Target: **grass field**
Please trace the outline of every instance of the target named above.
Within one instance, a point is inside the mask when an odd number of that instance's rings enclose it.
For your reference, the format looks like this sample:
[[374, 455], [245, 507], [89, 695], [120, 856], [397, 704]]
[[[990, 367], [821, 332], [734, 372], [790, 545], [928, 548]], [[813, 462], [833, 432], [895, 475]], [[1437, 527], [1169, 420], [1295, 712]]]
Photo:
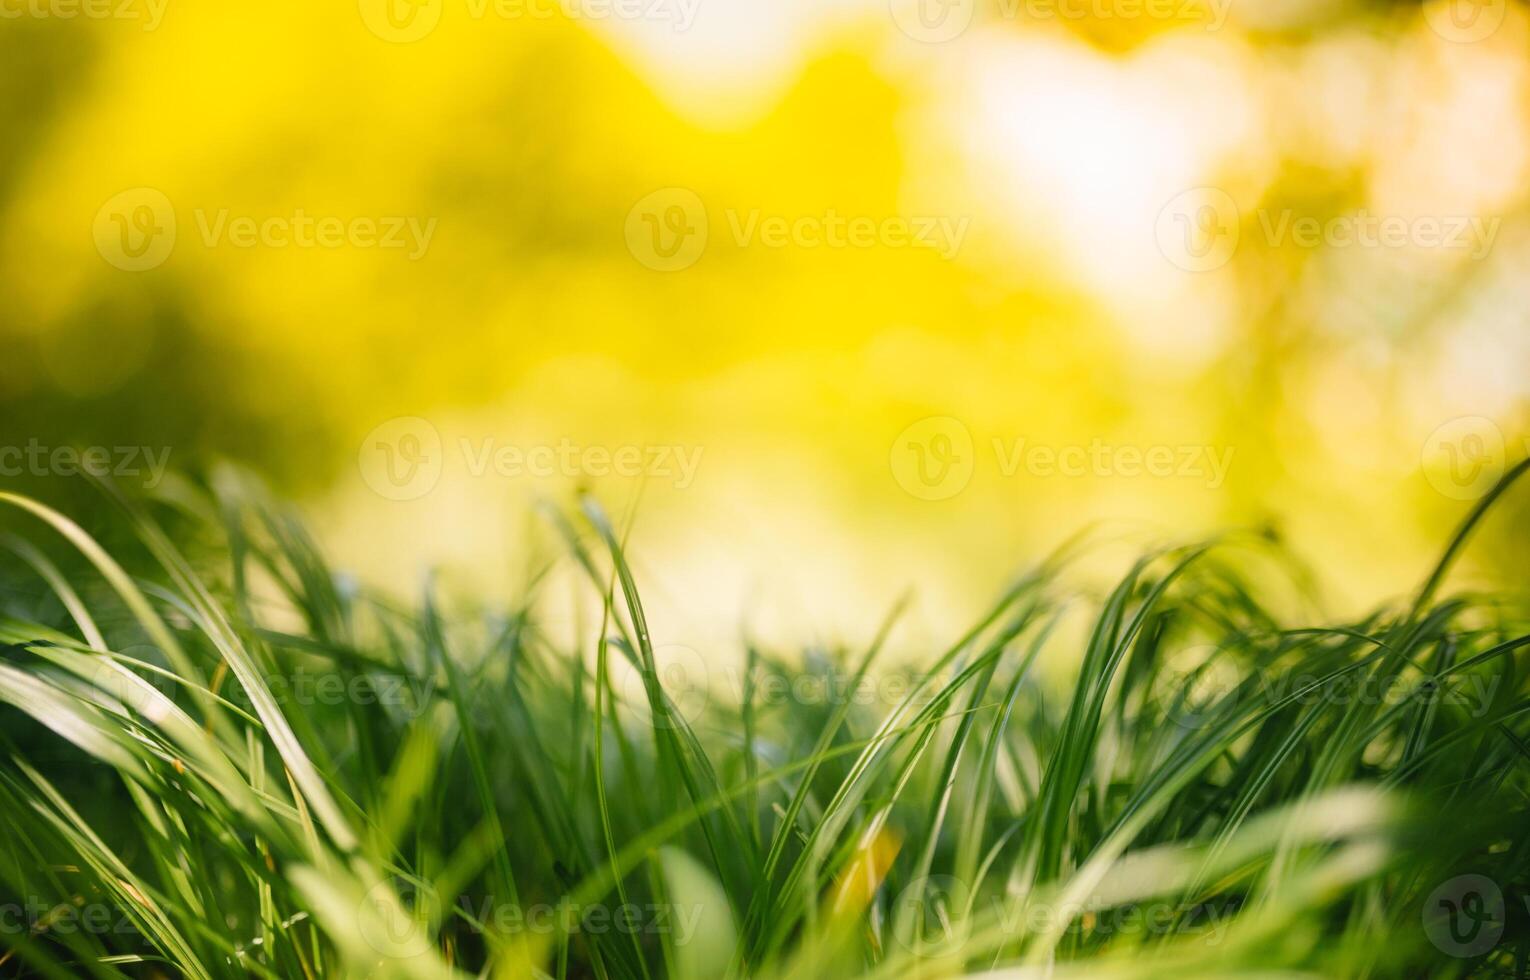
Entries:
[[[541, 620], [536, 587], [506, 603], [376, 596], [333, 573], [297, 521], [249, 490], [195, 491], [176, 483], [154, 504], [113, 499], [112, 533], [95, 535], [29, 498], [0, 495], [23, 534], [7, 539], [0, 673], [0, 974], [15, 976], [809, 978], [837, 977], [1524, 976], [1530, 968], [1530, 819], [1530, 633], [1522, 595], [1454, 594], [1446, 576], [1480, 519], [1526, 466], [1518, 467], [1471, 512], [1415, 593], [1357, 622], [1284, 622], [1238, 556], [1274, 542], [1177, 546], [1144, 555], [1103, 595], [1067, 584], [1072, 549], [1040, 561], [1000, 591], [988, 614], [913, 669], [877, 660], [901, 628], [895, 603], [882, 633], [848, 649], [791, 652], [751, 648], [701, 656], [699, 670], [654, 650], [622, 534], [593, 502], [553, 518], [596, 612], [576, 647]], [[1070, 684], [1049, 683], [1037, 664], [1066, 665]], [[721, 664], [738, 662], [741, 684], [723, 691]]]

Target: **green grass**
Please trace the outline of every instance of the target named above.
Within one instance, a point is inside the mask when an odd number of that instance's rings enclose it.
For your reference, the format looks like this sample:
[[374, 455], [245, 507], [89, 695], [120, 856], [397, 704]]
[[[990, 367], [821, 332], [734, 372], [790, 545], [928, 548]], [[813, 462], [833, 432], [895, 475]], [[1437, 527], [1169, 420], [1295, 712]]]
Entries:
[[622, 534], [593, 503], [552, 520], [588, 594], [589, 625], [573, 645], [539, 614], [538, 583], [500, 607], [425, 594], [408, 604], [371, 594], [332, 572], [299, 523], [246, 488], [220, 481], [218, 493], [172, 484], [156, 502], [113, 501], [95, 536], [36, 501], [0, 494], [23, 536], [6, 538], [0, 629], [0, 974], [17, 976], [809, 978], [1528, 975], [1530, 709], [1523, 596], [1451, 595], [1445, 575], [1475, 526], [1524, 465], [1471, 513], [1414, 596], [1354, 623], [1288, 623], [1260, 597], [1276, 588], [1247, 555], [1278, 546], [1243, 540], [1148, 553], [1103, 595], [1070, 583], [1075, 547], [1045, 559], [1006, 588], [979, 622], [912, 668], [878, 659], [901, 641], [897, 606], [880, 632], [850, 649], [706, 651], [714, 679], [741, 665], [740, 688], [678, 677], [665, 650], [655, 650]]

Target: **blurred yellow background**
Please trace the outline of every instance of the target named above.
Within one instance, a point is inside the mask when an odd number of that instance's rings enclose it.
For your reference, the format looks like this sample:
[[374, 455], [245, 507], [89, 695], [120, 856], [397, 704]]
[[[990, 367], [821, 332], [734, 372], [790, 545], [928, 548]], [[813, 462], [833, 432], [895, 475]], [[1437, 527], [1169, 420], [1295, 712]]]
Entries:
[[[696, 644], [713, 635], [861, 636], [905, 588], [917, 590], [923, 623], [943, 629], [982, 605], [1006, 575], [1087, 524], [1134, 541], [1179, 541], [1229, 527], [1272, 528], [1318, 570], [1324, 603], [1337, 613], [1399, 594], [1419, 579], [1473, 499], [1528, 448], [1530, 17], [1519, 3], [1321, 4], [1301, 0], [416, 0], [240, 5], [154, 0], [1, 0], [0, 51], [8, 84], [1, 165], [0, 447], [159, 447], [177, 468], [241, 459], [304, 504], [331, 555], [365, 579], [404, 589], [431, 563], [462, 569], [490, 590], [507, 589], [525, 573], [530, 504], [588, 486], [621, 515], [642, 490], [633, 542], [658, 635]], [[1522, 575], [1527, 508], [1517, 504], [1471, 557], [1470, 573], [1486, 580]], [[22, 478], [60, 479], [54, 456], [0, 456]]]

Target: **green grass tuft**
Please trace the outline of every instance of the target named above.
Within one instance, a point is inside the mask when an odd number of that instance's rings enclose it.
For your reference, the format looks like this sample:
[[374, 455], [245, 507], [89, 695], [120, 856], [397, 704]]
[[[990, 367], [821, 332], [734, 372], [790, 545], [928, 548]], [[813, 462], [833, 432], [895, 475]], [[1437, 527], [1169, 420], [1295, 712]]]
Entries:
[[1067, 552], [1020, 576], [971, 629], [909, 670], [879, 657], [898, 637], [901, 605], [855, 650], [709, 652], [702, 664], [744, 668], [737, 691], [678, 676], [652, 641], [623, 537], [594, 503], [553, 520], [599, 614], [572, 648], [540, 618], [536, 584], [506, 608], [455, 614], [428, 586], [413, 609], [346, 584], [289, 515], [229, 480], [204, 493], [181, 486], [149, 505], [114, 494], [113, 548], [40, 502], [0, 493], [28, 533], [6, 539], [0, 631], [0, 975], [62, 977], [404, 977], [789, 978], [1529, 975], [1530, 638], [1520, 597], [1446, 594], [1447, 567], [1520, 466], [1472, 512], [1411, 601], [1350, 623], [1285, 623], [1224, 545], [1170, 549], [1142, 557], [1102, 598], [1070, 585]]

